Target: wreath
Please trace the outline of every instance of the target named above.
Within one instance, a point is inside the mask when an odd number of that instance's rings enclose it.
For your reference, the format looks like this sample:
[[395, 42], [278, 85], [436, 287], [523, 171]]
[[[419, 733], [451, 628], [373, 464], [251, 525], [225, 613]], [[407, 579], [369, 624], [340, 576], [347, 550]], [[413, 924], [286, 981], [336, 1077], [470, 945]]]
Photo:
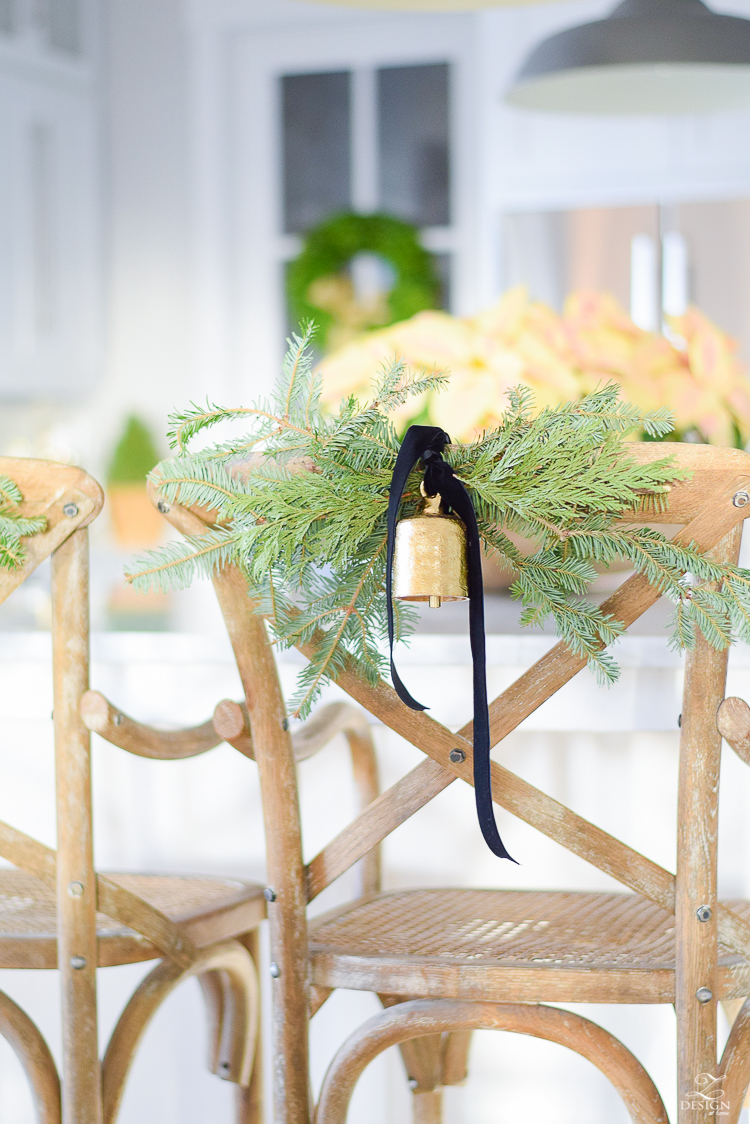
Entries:
[[[302, 251], [288, 268], [286, 282], [290, 310], [296, 323], [316, 322], [320, 339], [329, 344], [332, 329], [342, 321], [352, 335], [364, 328], [385, 326], [409, 318], [420, 310], [438, 307], [440, 284], [431, 255], [421, 244], [417, 228], [392, 216], [378, 213], [366, 215], [343, 211], [322, 222], [307, 234]], [[348, 297], [341, 292], [341, 286], [352, 285], [341, 275], [349, 262], [359, 253], [371, 253], [385, 260], [395, 271], [395, 283], [379, 307], [354, 308], [353, 293]]]

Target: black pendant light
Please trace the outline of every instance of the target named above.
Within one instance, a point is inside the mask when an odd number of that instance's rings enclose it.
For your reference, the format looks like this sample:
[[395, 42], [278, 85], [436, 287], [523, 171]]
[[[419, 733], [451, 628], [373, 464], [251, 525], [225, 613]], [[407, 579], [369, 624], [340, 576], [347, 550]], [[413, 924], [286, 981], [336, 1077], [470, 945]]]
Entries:
[[552, 112], [615, 114], [654, 114], [697, 113], [750, 106], [750, 20], [716, 13], [699, 0], [623, 0], [607, 18], [565, 30], [541, 42], [527, 58], [505, 100], [516, 106]]

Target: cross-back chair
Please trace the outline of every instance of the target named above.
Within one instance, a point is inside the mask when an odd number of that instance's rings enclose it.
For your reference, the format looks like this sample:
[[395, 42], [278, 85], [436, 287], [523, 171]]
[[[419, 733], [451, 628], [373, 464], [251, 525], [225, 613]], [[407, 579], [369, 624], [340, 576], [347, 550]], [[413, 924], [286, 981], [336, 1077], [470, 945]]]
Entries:
[[[228, 566], [214, 580], [240, 671], [261, 784], [267, 840], [274, 1038], [274, 1119], [281, 1124], [310, 1124], [307, 1021], [337, 987], [378, 993], [386, 1009], [348, 1038], [330, 1065], [315, 1112], [315, 1124], [344, 1124], [355, 1081], [371, 1059], [391, 1045], [401, 1044], [414, 1094], [415, 1119], [425, 1124], [440, 1120], [440, 1088], [464, 1078], [468, 1035], [476, 1027], [510, 1030], [562, 1043], [592, 1061], [618, 1089], [634, 1122], [656, 1124], [668, 1121], [661, 1097], [641, 1064], [616, 1038], [590, 1021], [547, 1003], [673, 1003], [677, 1012], [679, 1124], [721, 1119], [736, 1124], [750, 1076], [750, 1000], [742, 1004], [721, 1057], [717, 1055], [717, 1001], [740, 1001], [750, 993], [750, 901], [717, 901], [717, 805], [721, 738], [716, 715], [724, 696], [728, 652], [716, 652], [701, 637], [687, 656], [680, 737], [677, 869], [671, 873], [494, 762], [491, 781], [495, 802], [619, 881], [629, 893], [424, 890], [375, 893], [308, 923], [306, 907], [321, 891], [457, 778], [472, 784], [471, 722], [455, 734], [425, 714], [407, 709], [387, 683], [365, 684], [351, 659], [337, 679], [340, 687], [374, 716], [425, 753], [426, 758], [383, 794], [308, 863], [303, 863], [294, 757], [284, 703], [264, 623], [254, 611], [241, 572]], [[671, 454], [693, 477], [674, 485], [658, 522], [681, 525], [676, 538], [724, 560], [737, 560], [743, 520], [750, 512], [750, 456], [700, 445], [643, 445], [630, 449], [641, 462]], [[585, 661], [559, 642], [490, 704], [492, 745], [496, 745], [584, 667]], [[628, 627], [660, 597], [643, 576], [631, 576], [602, 606]], [[211, 525], [211, 513], [161, 502], [160, 508], [183, 533], [199, 534]], [[750, 761], [750, 709], [734, 742]], [[648, 523], [648, 514], [632, 513], [627, 522]], [[697, 1075], [710, 1075], [711, 1083], [695, 1086]]]
[[[116, 1119], [126, 1079], [139, 1040], [159, 1004], [183, 979], [196, 974], [201, 980], [212, 1017], [212, 1069], [245, 1089], [238, 1118], [246, 1124], [257, 1121], [257, 1086], [251, 1080], [258, 1011], [256, 972], [252, 955], [254, 932], [266, 912], [262, 888], [238, 879], [95, 873], [93, 858], [89, 730], [80, 713], [82, 701], [95, 726], [102, 702], [89, 694], [88, 526], [102, 508], [103, 496], [99, 485], [81, 469], [37, 460], [0, 458], [0, 473], [14, 480], [23, 495], [22, 514], [46, 517], [46, 530], [26, 540], [27, 559], [21, 570], [0, 573], [0, 602], [6, 599], [46, 557], [51, 557], [53, 709], [57, 822], [57, 851], [5, 823], [0, 823], [0, 855], [16, 868], [0, 870], [0, 968], [59, 969], [62, 995], [62, 1082], [44, 1037], [26, 1013], [0, 992], [0, 1032], [15, 1049], [29, 1080], [40, 1124], [110, 1124]], [[161, 959], [127, 1004], [100, 1065], [97, 1037], [96, 968]], [[141, 744], [150, 747], [150, 756], [186, 756], [178, 751], [190, 738], [141, 729]], [[211, 725], [193, 735], [194, 742], [219, 743]], [[119, 729], [122, 717], [113, 715], [113, 725]], [[126, 721], [122, 734], [134, 733]]]

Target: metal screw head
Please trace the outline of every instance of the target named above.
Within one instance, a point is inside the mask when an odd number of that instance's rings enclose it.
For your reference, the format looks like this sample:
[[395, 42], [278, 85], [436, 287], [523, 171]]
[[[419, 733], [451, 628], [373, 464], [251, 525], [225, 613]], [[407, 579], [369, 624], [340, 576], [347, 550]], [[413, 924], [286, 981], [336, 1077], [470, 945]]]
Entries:
[[700, 905], [696, 911], [696, 916], [700, 922], [707, 922], [711, 919], [712, 913], [711, 908], [706, 905]]
[[408, 1086], [412, 1091], [416, 1091], [418, 1087], [418, 1082], [416, 1078], [410, 1077], [407, 1081]]
[[84, 890], [84, 885], [79, 881], [73, 881], [69, 884], [68, 891], [69, 895], [75, 898], [83, 896]]
[[740, 489], [733, 497], [732, 502], [735, 507], [742, 508], [750, 502], [750, 494], [746, 491]]
[[85, 957], [79, 956], [75, 956], [71, 958], [70, 964], [72, 968], [78, 970], [83, 969], [86, 965], [86, 961]]
[[270, 887], [266, 887], [263, 892], [263, 895], [266, 901], [270, 902], [274, 902], [277, 898], [277, 893]]
[[159, 500], [157, 503], [157, 508], [160, 513], [165, 514], [170, 511], [170, 506], [163, 500]]
[[713, 998], [712, 991], [706, 987], [699, 987], [696, 992], [696, 998], [700, 1004], [704, 1004], [709, 1003]]
[[120, 713], [116, 713], [113, 719], [113, 724], [118, 727], [122, 725], [124, 720], [124, 716]]
[[76, 504], [71, 502], [64, 505], [63, 510], [63, 514], [67, 517], [72, 518], [78, 515], [79, 509]]
[[219, 1071], [222, 1076], [229, 1075], [231, 1068], [229, 1062], [225, 1061], [219, 1064]]
[[269, 973], [271, 977], [275, 979], [279, 978], [281, 974], [281, 970], [279, 966], [276, 962], [271, 962], [269, 969]]
[[450, 752], [449, 757], [450, 761], [454, 763], [460, 763], [464, 761], [466, 756], [465, 752], [459, 748], [455, 748]]

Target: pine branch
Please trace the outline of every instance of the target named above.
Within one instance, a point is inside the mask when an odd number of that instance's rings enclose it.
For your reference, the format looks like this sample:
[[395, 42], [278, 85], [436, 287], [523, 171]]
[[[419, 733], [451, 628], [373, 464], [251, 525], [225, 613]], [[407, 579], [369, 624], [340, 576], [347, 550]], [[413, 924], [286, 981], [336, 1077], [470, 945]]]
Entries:
[[[335, 417], [321, 412], [319, 378], [311, 368], [309, 329], [292, 339], [282, 373], [268, 401], [237, 409], [192, 406], [172, 418], [171, 440], [180, 453], [156, 467], [151, 477], [165, 501], [210, 508], [218, 526], [205, 536], [170, 544], [139, 559], [127, 579], [140, 589], [180, 587], [229, 563], [240, 568], [280, 647], [303, 646], [313, 654], [299, 678], [294, 712], [304, 717], [325, 682], [335, 680], [347, 660], [355, 659], [361, 675], [372, 682], [386, 670], [385, 529], [390, 482], [400, 441], [388, 414], [413, 396], [442, 388], [448, 376], [434, 371], [410, 375], [396, 359], [381, 370], [373, 402], [363, 405], [351, 397], [342, 401]], [[624, 628], [584, 598], [599, 565], [623, 558], [676, 603], [672, 643], [689, 648], [699, 630], [716, 647], [728, 645], [735, 634], [750, 639], [750, 573], [706, 559], [693, 545], [678, 547], [652, 528], [623, 526], [621, 519], [636, 510], [664, 510], [672, 483], [685, 477], [667, 457], [641, 466], [630, 455], [626, 437], [643, 432], [660, 437], [673, 430], [673, 419], [663, 410], [645, 414], [621, 399], [617, 384], [609, 383], [576, 402], [534, 413], [533, 394], [525, 387], [514, 388], [499, 426], [470, 445], [448, 447], [445, 455], [472, 495], [483, 544], [517, 575], [511, 594], [522, 601], [521, 623], [537, 625], [552, 616], [559, 636], [586, 661], [600, 682], [612, 682], [619, 670], [607, 650]], [[248, 423], [250, 432], [198, 452], [190, 443], [208, 428], [227, 421]], [[420, 472], [414, 471], [405, 489], [402, 516], [418, 511]], [[413, 610], [396, 600], [394, 609], [397, 636], [407, 638], [414, 622]], [[536, 540], [540, 549], [526, 558], [507, 535], [511, 530]]]
[[27, 517], [21, 514], [22, 495], [16, 483], [7, 476], [0, 475], [0, 569], [16, 571], [24, 565], [27, 555], [23, 540], [45, 530], [48, 521], [43, 517]]

